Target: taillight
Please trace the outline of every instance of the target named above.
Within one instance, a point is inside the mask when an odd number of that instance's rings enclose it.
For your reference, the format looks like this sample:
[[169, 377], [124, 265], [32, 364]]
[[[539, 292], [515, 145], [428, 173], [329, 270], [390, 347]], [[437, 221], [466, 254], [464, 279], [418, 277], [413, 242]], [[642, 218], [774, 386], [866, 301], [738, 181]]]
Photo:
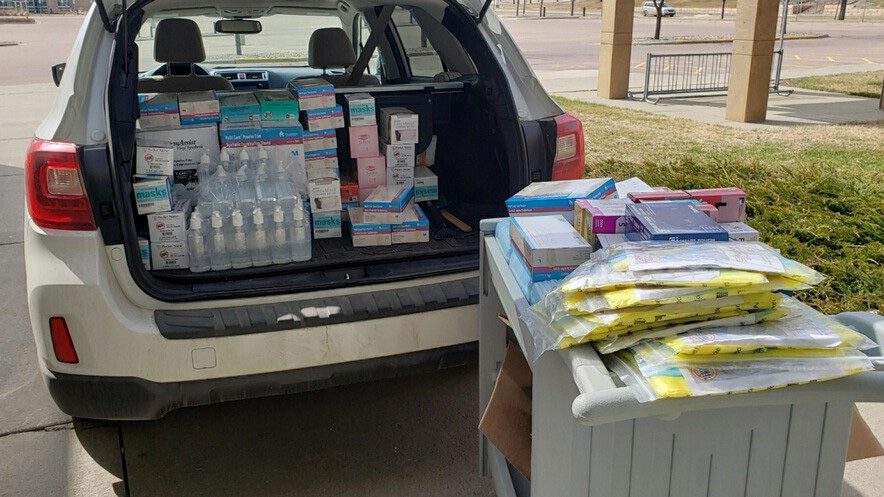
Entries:
[[582, 121], [571, 115], [566, 113], [555, 117], [556, 129], [556, 154], [552, 169], [552, 180], [578, 179], [583, 176], [585, 155], [583, 130]]
[[51, 317], [49, 320], [51, 338], [54, 351], [56, 358], [59, 362], [75, 364], [79, 362], [77, 354], [68, 328], [65, 319], [61, 317]]
[[54, 142], [33, 138], [26, 159], [25, 175], [27, 204], [31, 219], [40, 227], [63, 230], [95, 230], [96, 226], [89, 201], [84, 188], [76, 145], [67, 143]]

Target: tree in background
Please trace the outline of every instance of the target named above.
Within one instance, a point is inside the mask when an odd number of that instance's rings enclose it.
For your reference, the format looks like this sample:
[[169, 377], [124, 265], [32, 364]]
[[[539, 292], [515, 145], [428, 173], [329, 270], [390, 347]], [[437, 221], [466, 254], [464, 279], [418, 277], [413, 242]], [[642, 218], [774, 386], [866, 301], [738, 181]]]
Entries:
[[654, 39], [659, 40], [661, 35], [662, 13], [662, 9], [664, 5], [664, 0], [653, 0], [654, 5], [656, 12], [656, 23]]

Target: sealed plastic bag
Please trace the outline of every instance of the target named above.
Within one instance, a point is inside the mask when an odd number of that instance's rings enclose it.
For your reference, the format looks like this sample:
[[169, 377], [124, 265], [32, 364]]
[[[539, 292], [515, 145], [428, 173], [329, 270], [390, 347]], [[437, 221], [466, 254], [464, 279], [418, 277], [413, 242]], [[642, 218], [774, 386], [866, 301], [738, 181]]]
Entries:
[[740, 270], [782, 275], [792, 279], [811, 284], [819, 283], [823, 279], [822, 275], [807, 266], [783, 257], [777, 250], [761, 242], [744, 242], [732, 241], [727, 243], [689, 242], [633, 242], [621, 244], [604, 250], [595, 257], [599, 262], [610, 265], [614, 270], [623, 272], [627, 271], [640, 272], [644, 271], [677, 270], [707, 268]]
[[617, 271], [603, 260], [591, 259], [577, 268], [562, 282], [561, 291], [568, 293], [632, 288], [650, 286], [724, 288], [765, 284], [769, 282], [765, 274], [755, 272], [725, 269], [704, 269], [641, 271]]
[[644, 368], [641, 359], [632, 354], [632, 349], [605, 356], [607, 365], [625, 384], [631, 388], [641, 403], [661, 398], [671, 398], [753, 392], [839, 378], [872, 369], [871, 361], [861, 353], [835, 358], [796, 358], [773, 361], [742, 361], [738, 367], [727, 367], [722, 364], [710, 367], [692, 367]]
[[692, 322], [734, 316], [742, 312], [769, 309], [776, 306], [783, 295], [768, 293], [761, 293], [749, 295], [728, 297], [706, 301], [633, 308], [582, 315], [575, 315], [560, 313], [554, 317], [547, 314], [543, 303], [535, 304], [527, 312], [535, 338], [540, 337], [541, 350], [564, 348], [589, 341], [600, 340], [625, 333], [654, 329]]

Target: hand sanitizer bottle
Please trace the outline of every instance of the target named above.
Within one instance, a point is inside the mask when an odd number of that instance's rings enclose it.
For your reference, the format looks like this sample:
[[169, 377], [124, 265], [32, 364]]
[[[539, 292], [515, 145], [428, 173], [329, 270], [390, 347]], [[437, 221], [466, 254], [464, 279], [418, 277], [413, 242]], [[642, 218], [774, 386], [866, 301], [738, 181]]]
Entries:
[[292, 222], [289, 227], [290, 231], [290, 238], [292, 257], [293, 261], [299, 262], [311, 260], [311, 234], [309, 216], [305, 211], [303, 203], [299, 198], [292, 211]]
[[223, 219], [229, 219], [231, 213], [233, 209], [236, 198], [236, 189], [227, 172], [223, 167], [219, 167], [214, 177], [210, 187], [212, 202], [212, 210], [220, 212]]
[[252, 262], [254, 266], [265, 266], [271, 264], [272, 260], [270, 254], [270, 250], [267, 233], [265, 229], [263, 212], [260, 208], [256, 208], [253, 214], [253, 222], [254, 228], [251, 251]]
[[233, 268], [247, 268], [252, 266], [252, 261], [249, 249], [248, 239], [241, 210], [237, 209], [233, 211], [231, 218], [233, 230], [231, 234], [230, 253], [231, 264]]
[[235, 176], [235, 181], [238, 200], [238, 207], [242, 212], [251, 213], [258, 206], [255, 189], [255, 183], [251, 176], [247, 165], [240, 167]]
[[217, 271], [226, 270], [231, 268], [231, 263], [226, 241], [226, 237], [224, 232], [223, 219], [219, 211], [213, 211], [211, 217], [211, 231], [209, 237], [210, 239], [209, 254], [212, 270]]
[[267, 173], [265, 164], [259, 164], [257, 169], [255, 178], [256, 196], [260, 208], [266, 212], [272, 213], [276, 203], [276, 192], [274, 183], [269, 177]]
[[288, 223], [285, 220], [285, 214], [281, 206], [278, 205], [274, 208], [272, 217], [273, 221], [273, 237], [272, 260], [274, 264], [284, 264], [292, 261], [292, 255], [289, 237]]
[[193, 272], [203, 272], [208, 271], [211, 267], [208, 250], [206, 244], [206, 232], [202, 225], [202, 219], [198, 212], [195, 211], [191, 213], [190, 222], [190, 226], [187, 235], [190, 264], [190, 270]]
[[213, 172], [212, 168], [211, 159], [207, 152], [208, 151], [204, 151], [201, 157], [199, 165], [197, 169], [197, 176], [201, 185], [204, 182], [209, 180]]

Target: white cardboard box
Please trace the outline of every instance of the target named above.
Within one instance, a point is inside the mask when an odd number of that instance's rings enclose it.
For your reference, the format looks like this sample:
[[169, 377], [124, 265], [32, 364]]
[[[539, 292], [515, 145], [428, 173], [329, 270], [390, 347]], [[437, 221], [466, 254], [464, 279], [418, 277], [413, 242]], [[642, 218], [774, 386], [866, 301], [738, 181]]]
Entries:
[[201, 91], [183, 92], [178, 94], [178, 102], [181, 125], [191, 125], [211, 123], [215, 123], [220, 121], [220, 107], [218, 99], [214, 91]]
[[726, 230], [731, 241], [759, 241], [759, 232], [746, 224], [741, 222], [732, 222], [730, 223], [719, 223], [720, 226]]
[[313, 229], [313, 235], [315, 239], [338, 238], [342, 236], [342, 214], [340, 210], [335, 212], [325, 212], [315, 213], [312, 215]]
[[563, 216], [559, 215], [545, 216], [512, 217], [510, 235], [514, 248], [526, 263], [531, 273], [532, 281], [543, 281], [563, 278], [569, 274], [578, 266], [590, 258], [593, 248], [573, 227]]
[[150, 175], [173, 176], [174, 172], [174, 149], [170, 146], [158, 146], [142, 145], [136, 144], [135, 171], [136, 174]]
[[150, 244], [151, 260], [153, 270], [176, 269], [185, 269], [189, 267], [189, 257], [186, 242], [165, 242], [153, 243]]
[[392, 144], [384, 142], [381, 145], [386, 164], [386, 182], [390, 185], [414, 186], [414, 169], [415, 160], [414, 145], [402, 143]]
[[308, 187], [310, 200], [311, 212], [315, 213], [332, 212], [340, 212], [342, 208], [340, 187], [340, 183], [339, 179], [321, 179], [308, 182]]
[[141, 130], [136, 132], [136, 142], [153, 143], [168, 143], [174, 150], [173, 183], [181, 186], [188, 192], [194, 192], [198, 185], [197, 167], [204, 151], [212, 158], [219, 158], [220, 150], [217, 125], [212, 124], [204, 126], [190, 126], [186, 127], [148, 130]]
[[155, 243], [160, 242], [185, 242], [186, 238], [187, 224], [191, 208], [191, 201], [188, 199], [179, 199], [175, 204], [171, 211], [152, 213], [147, 216], [149, 235], [150, 241]]
[[417, 144], [419, 140], [419, 116], [405, 107], [386, 107], [380, 109], [380, 137], [386, 142], [395, 144], [402, 143]]
[[141, 215], [171, 210], [173, 203], [173, 194], [171, 180], [169, 177], [153, 177], [149, 178], [137, 178], [133, 184], [133, 189], [135, 197], [137, 213]]
[[358, 93], [354, 94], [348, 94], [345, 98], [347, 103], [348, 125], [352, 127], [361, 126], [372, 126], [377, 124], [375, 101], [373, 97], [367, 93]]
[[416, 167], [414, 170], [414, 190], [415, 202], [434, 200], [438, 200], [439, 195], [438, 186], [438, 178], [428, 167]]

